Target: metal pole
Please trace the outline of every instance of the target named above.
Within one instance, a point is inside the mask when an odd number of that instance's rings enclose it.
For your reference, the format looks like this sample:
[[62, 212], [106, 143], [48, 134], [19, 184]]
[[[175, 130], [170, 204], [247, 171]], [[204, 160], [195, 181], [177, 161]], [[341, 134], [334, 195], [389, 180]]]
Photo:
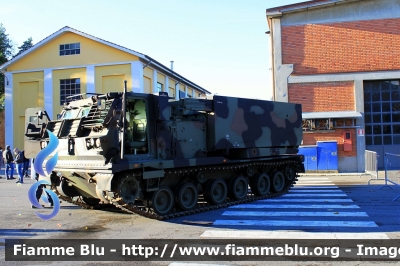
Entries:
[[121, 159], [123, 159], [124, 153], [124, 148], [125, 130], [125, 120], [126, 104], [126, 100], [127, 86], [127, 82], [128, 81], [124, 80], [124, 89], [122, 101], [123, 101], [122, 106], [121, 118], [122, 120], [122, 130], [121, 147]]
[[387, 186], [387, 179], [388, 181], [387, 176], [387, 153], [384, 153], [384, 161], [385, 175], [385, 186]]
[[375, 163], [376, 175], [376, 179], [380, 179], [378, 177], [378, 158], [379, 156], [377, 152], [375, 152]]

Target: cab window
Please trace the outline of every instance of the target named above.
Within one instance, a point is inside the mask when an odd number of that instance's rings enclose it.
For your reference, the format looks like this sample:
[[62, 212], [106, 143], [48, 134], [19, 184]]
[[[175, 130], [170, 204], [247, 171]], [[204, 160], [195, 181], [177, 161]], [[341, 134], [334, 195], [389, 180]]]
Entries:
[[66, 110], [63, 114], [61, 119], [71, 119], [76, 118], [79, 112], [79, 109], [69, 109], [71, 110]]
[[147, 118], [146, 101], [142, 99], [128, 99], [127, 103], [126, 122], [127, 120], [126, 131], [126, 136], [125, 134], [126, 141], [125, 154], [143, 154], [148, 153], [147, 128]]

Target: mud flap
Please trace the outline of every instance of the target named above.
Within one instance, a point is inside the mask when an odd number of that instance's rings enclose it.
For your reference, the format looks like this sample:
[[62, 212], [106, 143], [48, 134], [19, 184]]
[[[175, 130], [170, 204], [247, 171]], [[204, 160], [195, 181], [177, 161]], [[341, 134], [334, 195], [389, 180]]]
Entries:
[[96, 194], [98, 198], [102, 201], [106, 203], [109, 203], [109, 201], [105, 196], [103, 192], [106, 191], [111, 191], [111, 181], [114, 175], [112, 174], [96, 174], [93, 178], [96, 182]]

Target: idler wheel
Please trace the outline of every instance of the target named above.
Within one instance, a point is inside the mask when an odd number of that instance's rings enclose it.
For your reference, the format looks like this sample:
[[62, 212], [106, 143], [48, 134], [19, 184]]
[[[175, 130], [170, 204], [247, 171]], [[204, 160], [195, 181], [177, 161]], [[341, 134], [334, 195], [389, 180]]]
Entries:
[[215, 205], [223, 203], [225, 201], [227, 194], [227, 186], [224, 180], [220, 179], [213, 179], [215, 180], [210, 180], [207, 184], [206, 188], [204, 191], [204, 197], [207, 202]]
[[275, 192], [279, 192], [283, 191], [283, 190], [285, 186], [285, 178], [284, 174], [280, 171], [276, 171], [278, 172], [275, 172], [272, 178], [272, 188]]
[[284, 170], [285, 176], [288, 181], [292, 181], [295, 177], [296, 173], [294, 169], [294, 166], [292, 165], [287, 165]]
[[129, 176], [123, 180], [119, 186], [119, 194], [122, 199], [125, 203], [134, 203], [139, 194], [140, 188], [139, 184], [135, 177], [131, 176]]
[[229, 190], [229, 196], [234, 199], [236, 200], [240, 200], [245, 198], [247, 196], [248, 190], [248, 183], [246, 178], [242, 176], [239, 176], [235, 177], [231, 180]]
[[253, 177], [250, 183], [250, 186], [253, 193], [257, 196], [264, 196], [268, 194], [270, 190], [271, 184], [269, 176], [265, 173], [261, 173]]
[[197, 204], [198, 198], [198, 192], [197, 188], [194, 184], [190, 182], [191, 183], [186, 183], [180, 186], [178, 189], [176, 196], [176, 201], [180, 208], [180, 209], [185, 211], [193, 209]]
[[160, 190], [155, 191], [152, 196], [150, 201], [149, 202], [150, 207], [154, 210], [154, 212], [160, 215], [164, 215], [169, 213], [173, 208], [174, 204], [174, 196], [172, 190], [168, 187], [163, 186], [158, 189]]

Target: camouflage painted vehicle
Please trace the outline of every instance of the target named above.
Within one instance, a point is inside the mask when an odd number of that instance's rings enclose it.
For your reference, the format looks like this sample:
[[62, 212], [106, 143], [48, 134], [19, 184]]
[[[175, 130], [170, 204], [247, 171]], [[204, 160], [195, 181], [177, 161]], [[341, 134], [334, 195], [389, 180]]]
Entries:
[[[30, 123], [26, 133], [26, 140], [30, 146], [36, 141], [37, 151], [53, 147], [41, 164], [49, 172], [40, 178], [48, 180], [60, 198], [82, 206], [93, 206], [101, 203], [112, 204], [126, 211], [159, 219], [163, 219], [254, 200], [281, 195], [287, 191], [295, 181], [298, 172], [304, 172], [303, 157], [297, 153], [302, 137], [301, 105], [295, 104], [219, 96], [215, 95], [212, 99], [200, 99], [188, 98], [177, 100], [170, 100], [166, 92], [156, 95], [127, 92], [92, 95], [85, 99], [80, 94], [78, 100], [73, 100], [65, 105], [58, 119], [42, 123]], [[58, 155], [54, 169], [49, 169], [48, 162]], [[39, 111], [37, 121], [43, 121], [43, 111]], [[50, 145], [52, 138], [58, 140], [58, 146]]]

